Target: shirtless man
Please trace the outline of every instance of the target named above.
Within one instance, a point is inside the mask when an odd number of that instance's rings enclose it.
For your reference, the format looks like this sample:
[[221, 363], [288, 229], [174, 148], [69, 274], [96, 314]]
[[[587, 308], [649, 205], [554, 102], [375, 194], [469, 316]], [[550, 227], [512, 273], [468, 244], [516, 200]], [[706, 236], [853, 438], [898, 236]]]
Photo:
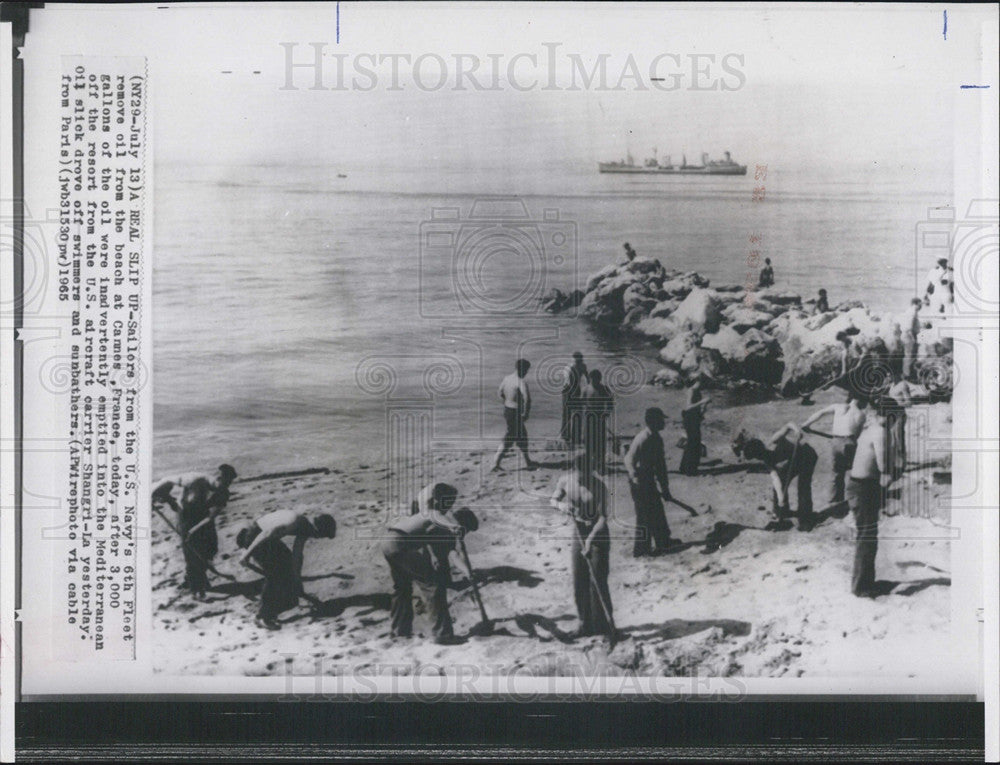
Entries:
[[506, 431], [502, 442], [495, 456], [492, 468], [494, 472], [499, 471], [502, 460], [511, 446], [516, 445], [522, 451], [527, 469], [532, 470], [536, 467], [529, 455], [528, 440], [525, 423], [529, 417], [531, 408], [531, 397], [525, 378], [531, 365], [526, 359], [518, 359], [515, 364], [515, 372], [504, 377], [498, 389], [498, 395], [503, 403], [503, 410], [506, 426]]
[[832, 415], [832, 424], [830, 434], [832, 440], [833, 468], [829, 504], [838, 505], [845, 501], [845, 478], [852, 465], [858, 438], [864, 428], [866, 417], [864, 410], [867, 405], [867, 401], [854, 395], [852, 391], [848, 390], [846, 401], [840, 404], [834, 404], [824, 408], [815, 413], [803, 423], [802, 431], [818, 435], [828, 435], [812, 430], [811, 425], [827, 415]]
[[[414, 515], [403, 518], [388, 527], [387, 536], [380, 548], [389, 566], [394, 588], [391, 603], [391, 623], [390, 634], [394, 637], [412, 637], [413, 609], [413, 585], [416, 584], [427, 607], [435, 642], [446, 645], [457, 642], [447, 602], [446, 591], [451, 579], [449, 556], [456, 548], [456, 540], [466, 533], [478, 529], [478, 520], [467, 507], [445, 513], [437, 513]], [[472, 582], [472, 573], [460, 559], [459, 566]]]
[[217, 516], [227, 505], [229, 498], [229, 486], [236, 477], [236, 470], [228, 464], [222, 464], [212, 476], [195, 473], [191, 473], [158, 482], [152, 493], [153, 507], [165, 503], [177, 513], [177, 530], [181, 536], [182, 552], [185, 563], [185, 577], [182, 587], [190, 589], [196, 599], [203, 599], [209, 586], [207, 575], [212, 560], [218, 551], [218, 538], [214, 523]]
[[290, 510], [277, 510], [259, 517], [254, 524], [259, 531], [240, 557], [239, 562], [247, 568], [251, 568], [250, 559], [254, 552], [270, 540], [278, 540], [286, 536], [294, 536], [292, 555], [293, 574], [300, 579], [303, 563], [305, 542], [311, 538], [326, 538], [331, 539], [336, 536], [336, 523], [331, 514], [319, 514], [312, 517]]
[[847, 488], [847, 499], [855, 520], [857, 531], [852, 580], [852, 594], [861, 597], [873, 597], [875, 593], [875, 562], [877, 546], [879, 511], [881, 504], [881, 476], [886, 471], [885, 456], [885, 416], [876, 405], [869, 410], [868, 424], [859, 437]]

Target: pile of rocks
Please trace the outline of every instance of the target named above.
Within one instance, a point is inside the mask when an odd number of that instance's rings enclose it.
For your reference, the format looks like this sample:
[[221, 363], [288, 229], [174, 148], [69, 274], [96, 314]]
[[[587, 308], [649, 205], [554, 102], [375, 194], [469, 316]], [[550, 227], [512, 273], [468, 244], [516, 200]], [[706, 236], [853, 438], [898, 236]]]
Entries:
[[[643, 335], [658, 347], [663, 367], [651, 381], [668, 386], [680, 386], [695, 376], [721, 387], [752, 385], [776, 390], [786, 396], [809, 392], [837, 375], [842, 365], [843, 346], [836, 336], [844, 330], [852, 335], [851, 355], [858, 357], [875, 348], [895, 366], [901, 365], [903, 352], [901, 317], [874, 313], [858, 301], [849, 301], [818, 314], [796, 294], [774, 288], [750, 292], [737, 285], [711, 287], [708, 279], [697, 273], [666, 269], [656, 258], [643, 257], [608, 266], [590, 277], [585, 289], [566, 294], [554, 289], [542, 299], [545, 310], [556, 313], [576, 308], [580, 317], [610, 329]], [[928, 377], [936, 389], [950, 384], [951, 339], [938, 337], [937, 329], [925, 329], [918, 338], [917, 377]]]

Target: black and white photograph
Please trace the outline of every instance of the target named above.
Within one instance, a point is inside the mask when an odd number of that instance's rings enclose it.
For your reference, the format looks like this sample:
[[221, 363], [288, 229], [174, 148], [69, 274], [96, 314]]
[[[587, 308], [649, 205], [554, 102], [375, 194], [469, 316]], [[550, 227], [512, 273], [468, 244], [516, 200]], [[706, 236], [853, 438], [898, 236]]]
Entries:
[[995, 5], [349, 3], [46, 7], [33, 15], [23, 48], [27, 108], [52, 112], [25, 146], [31, 221], [51, 253], [47, 271], [25, 260], [24, 290], [39, 282], [37, 303], [24, 301], [25, 441], [21, 566], [45, 570], [36, 603], [22, 574], [24, 693], [311, 693], [332, 697], [405, 689], [590, 698], [667, 690], [737, 700], [750, 696], [899, 694], [982, 701], [988, 680], [983, 621], [995, 565], [997, 256]]

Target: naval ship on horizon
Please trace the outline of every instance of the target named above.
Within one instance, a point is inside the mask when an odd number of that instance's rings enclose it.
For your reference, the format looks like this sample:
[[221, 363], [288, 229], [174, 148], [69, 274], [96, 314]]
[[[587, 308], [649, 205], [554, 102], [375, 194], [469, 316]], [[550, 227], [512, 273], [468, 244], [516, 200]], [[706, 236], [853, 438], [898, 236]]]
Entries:
[[724, 152], [724, 159], [715, 161], [709, 160], [707, 153], [702, 153], [702, 165], [687, 165], [686, 156], [682, 154], [682, 162], [679, 166], [672, 164], [669, 154], [662, 163], [656, 158], [656, 149], [653, 149], [653, 157], [646, 159], [644, 165], [640, 166], [635, 163], [631, 154], [627, 152], [626, 159], [615, 162], [599, 162], [599, 173], [652, 174], [707, 175], [747, 175], [747, 165], [741, 165], [732, 160], [729, 151]]

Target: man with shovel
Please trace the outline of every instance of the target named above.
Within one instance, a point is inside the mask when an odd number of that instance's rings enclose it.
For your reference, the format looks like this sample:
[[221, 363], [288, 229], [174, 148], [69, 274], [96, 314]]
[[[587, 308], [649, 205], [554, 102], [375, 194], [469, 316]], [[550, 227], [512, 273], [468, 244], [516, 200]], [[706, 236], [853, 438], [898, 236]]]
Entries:
[[571, 547], [571, 560], [575, 599], [580, 625], [571, 637], [581, 637], [604, 634], [614, 641], [615, 633], [610, 594], [608, 586], [610, 543], [606, 514], [607, 487], [591, 468], [587, 455], [583, 454], [577, 457], [571, 470], [560, 478], [550, 502], [552, 506], [571, 516], [573, 529], [573, 539]]
[[[211, 562], [218, 551], [218, 539], [214, 522], [217, 515], [228, 504], [230, 485], [237, 475], [235, 469], [227, 464], [222, 464], [213, 476], [190, 474], [159, 482], [152, 493], [152, 506], [180, 536], [185, 564], [185, 577], [182, 587], [190, 589], [196, 599], [204, 599], [209, 583], [207, 575], [209, 569], [218, 574]], [[159, 509], [160, 504], [168, 504], [177, 514], [177, 526], [173, 524]]]
[[[388, 527], [386, 539], [382, 542], [381, 550], [389, 566], [393, 583], [393, 594], [391, 602], [391, 636], [396, 637], [412, 637], [413, 611], [413, 585], [416, 584], [427, 607], [435, 642], [444, 645], [459, 642], [454, 634], [452, 620], [448, 608], [446, 591], [451, 578], [449, 554], [456, 550], [456, 540], [461, 540], [466, 532], [478, 530], [478, 519], [467, 507], [456, 510], [413, 515], [402, 518]], [[474, 581], [472, 570], [466, 570], [470, 582]], [[463, 559], [459, 568], [468, 568]]]

